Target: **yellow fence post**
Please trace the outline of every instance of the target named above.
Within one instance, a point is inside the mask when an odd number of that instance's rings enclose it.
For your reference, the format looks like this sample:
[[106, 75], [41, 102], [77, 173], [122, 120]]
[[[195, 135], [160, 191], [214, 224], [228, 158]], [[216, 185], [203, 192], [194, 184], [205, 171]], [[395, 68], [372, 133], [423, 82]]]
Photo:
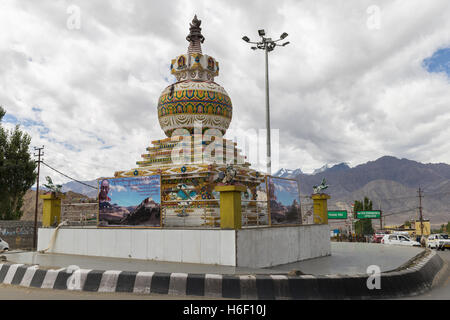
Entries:
[[311, 198], [313, 201], [314, 223], [315, 224], [328, 224], [328, 215], [327, 200], [331, 198], [328, 194], [313, 194], [312, 193]]
[[57, 194], [52, 193], [40, 195], [40, 198], [43, 199], [43, 208], [42, 227], [49, 227], [56, 224], [57, 226], [60, 222], [61, 214], [61, 200], [65, 196], [62, 194]]
[[246, 187], [238, 185], [225, 185], [223, 186], [216, 186], [215, 190], [220, 193], [220, 223], [221, 229], [241, 229], [242, 225], [241, 198], [241, 192], [246, 192]]

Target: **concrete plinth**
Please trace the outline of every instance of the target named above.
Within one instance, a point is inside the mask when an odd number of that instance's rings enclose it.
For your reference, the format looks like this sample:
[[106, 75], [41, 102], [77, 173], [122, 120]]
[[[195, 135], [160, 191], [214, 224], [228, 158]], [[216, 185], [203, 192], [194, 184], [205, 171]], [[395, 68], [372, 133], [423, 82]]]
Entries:
[[[248, 228], [236, 230], [178, 229], [108, 229], [86, 228], [65, 228], [59, 229], [54, 246], [49, 252], [57, 253], [96, 256], [139, 259], [174, 262], [212, 264], [256, 268], [267, 267], [329, 255], [331, 251], [328, 225], [305, 225], [303, 226], [255, 228]], [[48, 247], [54, 228], [41, 228], [38, 232], [38, 250], [42, 250]]]
[[315, 224], [328, 224], [328, 217], [327, 200], [330, 199], [330, 196], [326, 194], [314, 194], [310, 196], [313, 201], [314, 221]]
[[60, 221], [61, 211], [61, 200], [66, 197], [62, 194], [58, 193], [58, 194], [52, 192], [52, 193], [40, 195], [39, 197], [43, 200], [43, 211], [42, 226], [46, 227], [54, 225], [58, 225]]

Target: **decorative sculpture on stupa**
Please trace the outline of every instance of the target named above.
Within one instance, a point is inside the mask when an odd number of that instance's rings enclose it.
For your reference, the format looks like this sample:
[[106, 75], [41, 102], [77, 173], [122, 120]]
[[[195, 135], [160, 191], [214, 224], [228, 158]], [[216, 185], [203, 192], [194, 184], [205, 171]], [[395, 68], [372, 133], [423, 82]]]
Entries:
[[177, 82], [166, 87], [163, 91], [159, 99], [158, 106], [158, 117], [161, 127], [169, 138], [173, 131], [178, 128], [184, 128], [192, 131], [194, 127], [195, 121], [201, 123], [204, 130], [211, 129], [211, 128], [220, 130], [224, 135], [230, 124], [232, 116], [232, 107], [231, 100], [223, 87], [214, 82], [214, 77], [218, 76], [219, 72], [219, 63], [212, 57], [202, 53], [201, 44], [205, 39], [201, 32], [200, 24], [202, 22], [195, 16], [190, 26], [190, 32], [186, 39], [189, 43], [188, 52], [178, 56], [171, 61], [170, 71], [176, 78]]

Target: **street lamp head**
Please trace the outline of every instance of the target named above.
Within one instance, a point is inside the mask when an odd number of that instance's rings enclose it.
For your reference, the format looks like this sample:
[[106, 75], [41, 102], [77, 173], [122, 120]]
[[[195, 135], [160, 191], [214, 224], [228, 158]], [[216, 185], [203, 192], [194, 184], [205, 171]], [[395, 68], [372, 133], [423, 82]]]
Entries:
[[252, 48], [250, 49], [257, 50], [257, 47], [253, 47], [255, 46], [251, 47]]
[[285, 46], [289, 44], [291, 42], [286, 42], [281, 45], [284, 46]]
[[246, 41], [244, 42], [248, 42], [251, 40], [246, 36], [242, 37], [242, 40]]
[[262, 30], [258, 30], [258, 34], [262, 37], [265, 36], [265, 32], [264, 29], [260, 29]]
[[282, 39], [286, 38], [288, 35], [285, 31], [280, 37]]

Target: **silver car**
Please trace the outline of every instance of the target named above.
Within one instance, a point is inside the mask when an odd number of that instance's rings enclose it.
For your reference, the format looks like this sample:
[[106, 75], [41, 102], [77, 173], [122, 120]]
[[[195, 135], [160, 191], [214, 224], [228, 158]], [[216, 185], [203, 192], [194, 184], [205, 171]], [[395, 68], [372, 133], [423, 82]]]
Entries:
[[411, 240], [410, 238], [404, 235], [398, 234], [387, 234], [382, 238], [381, 242], [382, 244], [393, 245], [416, 246], [419, 247], [422, 245], [419, 242]]
[[9, 250], [9, 244], [7, 242], [0, 238], [0, 252], [7, 250]]

